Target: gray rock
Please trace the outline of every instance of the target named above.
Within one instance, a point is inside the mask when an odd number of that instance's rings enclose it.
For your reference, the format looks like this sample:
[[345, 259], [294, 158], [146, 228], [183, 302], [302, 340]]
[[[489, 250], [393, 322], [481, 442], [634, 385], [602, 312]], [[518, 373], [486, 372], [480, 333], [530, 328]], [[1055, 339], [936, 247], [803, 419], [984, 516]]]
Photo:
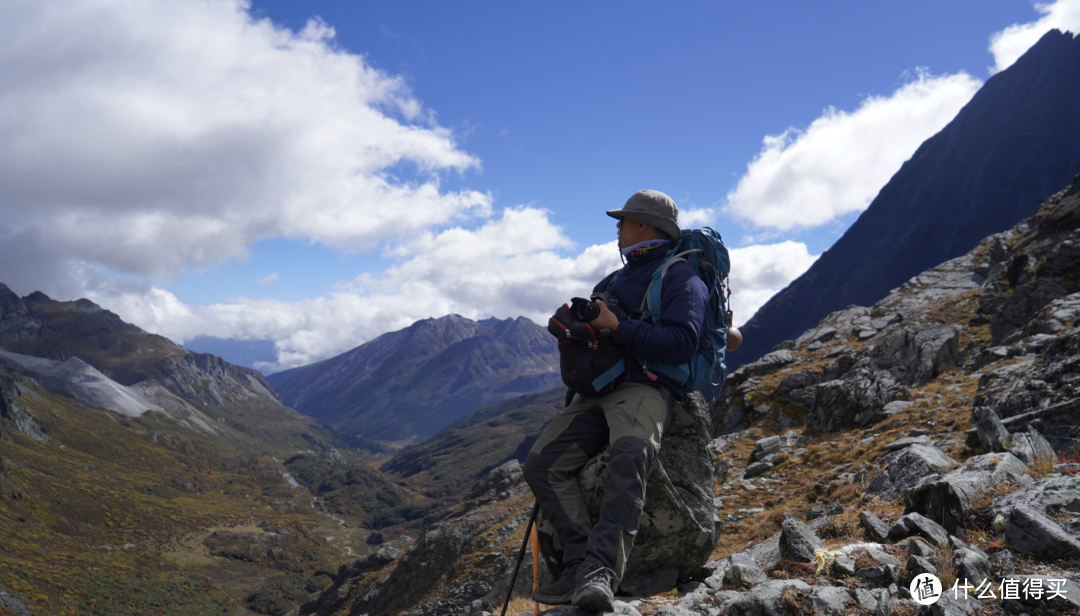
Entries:
[[817, 385], [814, 403], [807, 417], [806, 426], [823, 432], [830, 432], [841, 429], [865, 426], [882, 419], [881, 408], [898, 397], [908, 397], [908, 391], [889, 372], [867, 368], [860, 368], [851, 371], [842, 378]]
[[927, 445], [931, 440], [929, 436], [925, 435], [913, 436], [903, 437], [887, 444], [885, 448], [890, 451], [898, 451], [913, 445]]
[[753, 461], [760, 460], [766, 456], [771, 454], [778, 453], [781, 449], [782, 444], [780, 437], [775, 435], [759, 439], [755, 444], [755, 449], [751, 457]]
[[[540, 615], [547, 616], [597, 616], [597, 612], [581, 608], [571, 605], [564, 605], [540, 612]], [[616, 600], [614, 603], [614, 611], [602, 613], [605, 614], [612, 614], [616, 616], [641, 616], [639, 611], [627, 603], [622, 601]], [[501, 605], [498, 610], [501, 612]]]
[[[688, 580], [708, 561], [719, 534], [713, 503], [713, 471], [709, 449], [711, 424], [708, 411], [700, 392], [688, 395], [685, 403], [675, 405], [672, 420], [664, 436], [664, 442], [649, 475], [645, 506], [639, 524], [639, 530], [627, 563], [624, 579], [631, 580], [661, 570], [673, 568], [678, 571], [677, 580]], [[609, 448], [589, 462], [579, 475], [582, 495], [593, 522], [597, 522], [607, 478], [606, 466], [611, 457]], [[537, 524], [542, 558], [554, 575], [561, 573], [563, 543], [542, 511]]]
[[991, 508], [994, 515], [1001, 514], [1008, 518], [1013, 507], [1020, 504], [1026, 505], [1039, 512], [1044, 514], [1049, 510], [1063, 510], [1073, 512], [1080, 512], [1080, 474], [1060, 477], [1050, 477], [1042, 479], [1030, 486], [1005, 495], [995, 500]]
[[885, 565], [876, 565], [855, 570], [855, 577], [868, 583], [878, 586], [884, 586], [890, 581], [887, 576], [887, 570]]
[[673, 567], [654, 569], [644, 574], [625, 578], [618, 587], [621, 591], [634, 596], [646, 597], [665, 592], [675, 587], [679, 576], [679, 570]]
[[1005, 549], [993, 553], [989, 556], [988, 561], [997, 578], [1012, 577], [1015, 573], [1015, 567], [1017, 560], [1016, 556], [1009, 550]]
[[512, 459], [490, 471], [476, 482], [464, 499], [477, 498], [490, 492], [497, 493], [504, 492], [522, 479], [522, 467], [518, 460]]
[[781, 555], [790, 559], [801, 562], [812, 562], [814, 558], [814, 550], [826, 548], [810, 528], [793, 516], [785, 513], [782, 523], [779, 547]]
[[938, 573], [937, 568], [928, 560], [924, 557], [912, 554], [908, 558], [906, 565], [908, 572], [912, 578], [924, 573], [929, 573], [936, 576]]
[[866, 490], [866, 495], [877, 495], [886, 500], [895, 500], [905, 498], [908, 493], [922, 478], [947, 471], [958, 463], [937, 448], [916, 444], [895, 453], [888, 454], [881, 459], [880, 463], [883, 468], [871, 481]]
[[760, 583], [748, 592], [743, 593], [736, 599], [727, 604], [723, 611], [724, 616], [781, 616], [789, 612], [783, 607], [783, 595], [790, 590], [800, 594], [809, 594], [811, 587], [800, 580], [792, 579], [790, 580], [771, 580]]
[[947, 546], [949, 534], [942, 526], [918, 513], [910, 513], [903, 516], [889, 529], [889, 540], [895, 541], [916, 535], [928, 540], [932, 545], [940, 547]]
[[799, 358], [793, 350], [781, 349], [782, 350], [772, 351], [746, 367], [749, 374], [756, 375], [769, 374], [775, 371], [779, 368], [795, 361]]
[[877, 605], [874, 610], [874, 616], [891, 616], [891, 605], [892, 593], [887, 589], [883, 589], [881, 592], [877, 602]]
[[839, 503], [834, 502], [824, 505], [811, 508], [806, 515], [807, 522], [826, 516], [836, 515], [843, 512], [843, 506]]
[[767, 575], [758, 567], [744, 563], [734, 562], [725, 569], [725, 580], [734, 587], [739, 588], [748, 587], [758, 582], [764, 581], [768, 579]]
[[1011, 435], [1011, 444], [1008, 450], [1027, 465], [1044, 464], [1054, 465], [1058, 463], [1058, 458], [1051, 445], [1041, 433], [1032, 425], [1028, 425], [1027, 429], [1023, 432], [1019, 432]]
[[848, 576], [852, 576], [855, 574], [856, 564], [854, 560], [850, 558], [841, 556], [836, 558], [832, 563], [829, 571], [833, 577]]
[[986, 579], [990, 577], [990, 566], [989, 562], [985, 557], [970, 549], [961, 549], [953, 552], [952, 561], [957, 578], [962, 580], [966, 580], [977, 587], [981, 586]]
[[898, 558], [881, 550], [871, 548], [867, 550], [868, 555], [876, 562], [882, 565], [891, 565], [899, 568], [902, 564]]
[[974, 409], [972, 414], [978, 440], [984, 451], [991, 453], [1002, 452], [1006, 451], [1011, 441], [1007, 430], [993, 409], [984, 406]]
[[775, 467], [773, 463], [761, 461], [763, 462], [753, 462], [746, 468], [743, 475], [744, 479], [750, 479], [762, 475]]
[[974, 546], [969, 545], [954, 535], [950, 535], [949, 540], [949, 549], [954, 552], [961, 550], [972, 550], [984, 558], [988, 558], [988, 554], [979, 548]]
[[888, 537], [889, 531], [889, 527], [872, 512], [864, 510], [860, 514], [859, 518], [860, 524], [869, 539], [875, 542], [884, 542]]
[[884, 415], [890, 416], [895, 415], [905, 410], [913, 405], [913, 402], [897, 400], [886, 404], [882, 411]]
[[959, 336], [961, 328], [952, 326], [921, 323], [908, 323], [890, 333], [870, 351], [869, 356], [878, 367], [891, 371], [899, 382], [908, 385], [918, 385], [957, 367], [959, 355]]
[[726, 568], [730, 565], [730, 560], [725, 558], [715, 561], [711, 561], [705, 565], [706, 569], [702, 572], [708, 572], [703, 577], [705, 585], [714, 590], [721, 590], [724, 581]]
[[935, 550], [923, 540], [917, 537], [912, 537], [897, 545], [908, 550], [908, 553], [926, 558], [934, 555]]
[[943, 527], [951, 533], [957, 532], [968, 518], [970, 506], [982, 492], [1001, 482], [1024, 486], [1030, 485], [1033, 481], [1031, 477], [1025, 474], [1027, 467], [1010, 453], [993, 453], [969, 458], [964, 465], [941, 476], [926, 478], [908, 493], [906, 512], [917, 512], [936, 520], [940, 520]]
[[872, 606], [865, 609], [874, 609], [877, 605], [877, 599], [864, 590], [857, 596], [855, 591], [840, 587], [826, 586], [813, 586], [809, 594], [801, 600], [801, 607], [807, 613], [841, 614], [847, 612], [860, 603], [859, 599], [872, 602]]
[[1024, 504], [1018, 504], [1012, 508], [1011, 517], [1005, 532], [1006, 539], [1011, 543], [1019, 554], [1028, 554], [1044, 558], [1070, 557], [1080, 555], [1080, 541], [1066, 533], [1058, 524]]

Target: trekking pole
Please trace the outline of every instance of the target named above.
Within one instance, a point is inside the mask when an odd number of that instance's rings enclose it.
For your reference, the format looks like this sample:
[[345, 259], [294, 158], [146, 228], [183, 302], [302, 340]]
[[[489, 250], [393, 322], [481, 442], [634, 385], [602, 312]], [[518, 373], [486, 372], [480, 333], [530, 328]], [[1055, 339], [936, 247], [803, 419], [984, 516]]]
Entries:
[[500, 616], [506, 616], [506, 612], [511, 598], [519, 571], [529, 541], [531, 529], [537, 517], [539, 509], [539, 504], [536, 500], [531, 515], [525, 530], [525, 534], [521, 548], [519, 552], [506, 599]]

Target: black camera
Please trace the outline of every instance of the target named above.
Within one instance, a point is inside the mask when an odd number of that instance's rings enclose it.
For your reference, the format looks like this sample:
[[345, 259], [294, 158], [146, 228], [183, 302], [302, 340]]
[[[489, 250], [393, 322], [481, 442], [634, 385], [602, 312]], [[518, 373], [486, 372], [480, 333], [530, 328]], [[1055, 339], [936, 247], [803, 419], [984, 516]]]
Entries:
[[600, 316], [600, 308], [595, 300], [602, 300], [607, 307], [620, 320], [624, 320], [628, 317], [625, 312], [620, 306], [616, 297], [610, 293], [603, 292], [591, 295], [589, 299], [577, 297], [571, 299], [570, 313], [572, 320], [579, 322], [589, 322], [596, 319]]

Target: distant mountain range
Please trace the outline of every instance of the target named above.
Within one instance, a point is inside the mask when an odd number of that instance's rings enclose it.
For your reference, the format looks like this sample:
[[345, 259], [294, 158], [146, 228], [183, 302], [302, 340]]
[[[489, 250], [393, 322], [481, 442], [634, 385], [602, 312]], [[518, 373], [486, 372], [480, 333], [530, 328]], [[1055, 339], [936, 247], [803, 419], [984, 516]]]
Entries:
[[561, 384], [555, 339], [543, 328], [524, 318], [474, 321], [454, 314], [440, 318], [421, 320], [407, 328], [381, 336], [336, 357], [266, 377], [287, 405], [330, 425], [336, 430], [374, 440], [393, 441], [429, 437], [477, 408], [520, 395], [549, 390]]
[[730, 356], [729, 368], [752, 362], [781, 342], [795, 338], [831, 312], [853, 305], [868, 306], [924, 270], [967, 252], [986, 236], [1012, 227], [1061, 187], [1069, 184], [1080, 165], [1080, 39], [1053, 29], [1007, 70], [992, 76], [950, 124], [920, 146], [912, 158], [903, 165], [849, 230], [802, 275], [770, 300], [741, 329], [745, 341], [741, 349]]

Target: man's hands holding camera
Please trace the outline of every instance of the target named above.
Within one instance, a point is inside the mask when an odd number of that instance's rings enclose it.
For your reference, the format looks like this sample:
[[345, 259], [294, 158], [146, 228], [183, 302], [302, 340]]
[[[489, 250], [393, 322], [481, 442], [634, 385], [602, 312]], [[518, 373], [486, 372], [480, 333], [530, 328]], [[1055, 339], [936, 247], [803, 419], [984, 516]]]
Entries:
[[619, 324], [619, 320], [616, 316], [607, 306], [602, 300], [595, 300], [600, 309], [600, 315], [595, 319], [586, 323], [595, 331], [606, 329], [613, 333], [618, 329]]

